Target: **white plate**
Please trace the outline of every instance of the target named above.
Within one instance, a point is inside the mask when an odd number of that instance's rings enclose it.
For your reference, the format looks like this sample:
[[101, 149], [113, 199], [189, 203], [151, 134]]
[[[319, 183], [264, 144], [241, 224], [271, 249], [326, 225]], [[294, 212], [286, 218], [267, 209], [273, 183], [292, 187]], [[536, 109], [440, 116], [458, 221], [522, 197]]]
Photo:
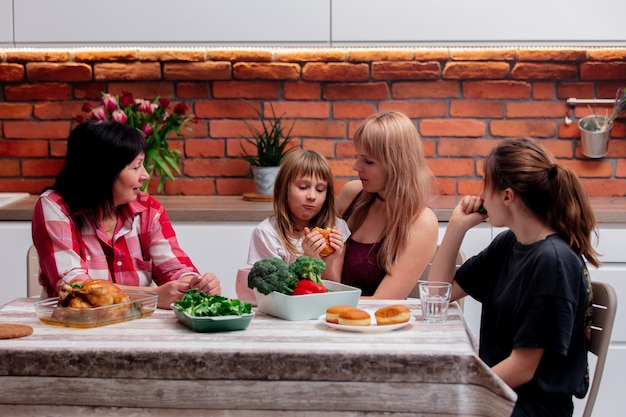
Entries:
[[415, 317], [412, 314], [408, 322], [401, 323], [397, 324], [385, 325], [377, 325], [372, 313], [369, 314], [372, 316], [372, 324], [369, 326], [356, 326], [344, 325], [332, 323], [326, 321], [326, 314], [320, 315], [318, 318], [318, 320], [329, 327], [340, 330], [352, 332], [371, 333], [378, 333], [387, 332], [402, 328], [416, 321]]

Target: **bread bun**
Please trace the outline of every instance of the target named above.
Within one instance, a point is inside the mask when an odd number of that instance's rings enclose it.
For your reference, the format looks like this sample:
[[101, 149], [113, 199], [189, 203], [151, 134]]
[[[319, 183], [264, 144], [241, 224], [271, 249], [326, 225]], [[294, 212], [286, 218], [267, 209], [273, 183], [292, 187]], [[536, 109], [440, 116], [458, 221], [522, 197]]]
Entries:
[[312, 228], [312, 232], [315, 231], [319, 232], [324, 238], [326, 243], [326, 245], [322, 250], [320, 253], [320, 256], [327, 256], [333, 253], [334, 253], [334, 249], [330, 246], [329, 236], [331, 232], [331, 228], [329, 228], [323, 229], [319, 227]]
[[326, 321], [330, 323], [334, 323], [337, 324], [339, 319], [339, 314], [344, 311], [353, 309], [356, 307], [351, 306], [347, 306], [341, 305], [339, 306], [333, 306], [327, 309], [326, 312]]
[[357, 326], [367, 326], [371, 325], [371, 317], [369, 313], [360, 309], [354, 308], [343, 311], [339, 315], [338, 320], [338, 324], [342, 325]]
[[378, 325], [382, 325], [397, 324], [404, 323], [409, 321], [411, 316], [411, 312], [409, 308], [403, 305], [398, 304], [379, 308], [375, 313], [375, 318]]

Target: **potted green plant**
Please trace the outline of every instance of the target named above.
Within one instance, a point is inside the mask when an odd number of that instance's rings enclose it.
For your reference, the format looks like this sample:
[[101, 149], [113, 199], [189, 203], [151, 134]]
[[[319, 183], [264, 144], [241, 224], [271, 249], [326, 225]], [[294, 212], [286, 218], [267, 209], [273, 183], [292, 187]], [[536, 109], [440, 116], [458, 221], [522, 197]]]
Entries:
[[[147, 145], [144, 166], [150, 175], [155, 175], [160, 179], [156, 192], [162, 192], [166, 179], [175, 180], [174, 173], [180, 174], [180, 151], [169, 148], [167, 139], [170, 134], [175, 132], [177, 136], [185, 136], [180, 128], [184, 127], [188, 130], [192, 129], [187, 123], [197, 121], [196, 116], [192, 114], [186, 114], [188, 110], [187, 103], [181, 102], [175, 105], [172, 112], [168, 112], [170, 101], [165, 98], [157, 98], [152, 101], [141, 99], [135, 99], [130, 92], [125, 91], [119, 96], [115, 96], [108, 93], [102, 92], [101, 105], [94, 108], [90, 102], [84, 104], [82, 109], [89, 119], [96, 120], [122, 122], [140, 130], [145, 134]], [[80, 114], [76, 119], [80, 124], [86, 119]], [[150, 181], [146, 181], [141, 189], [146, 192]]]
[[244, 142], [240, 143], [243, 154], [240, 158], [245, 160], [250, 163], [256, 186], [257, 194], [262, 195], [273, 195], [274, 182], [282, 159], [291, 148], [288, 146], [293, 139], [291, 135], [295, 122], [291, 123], [288, 129], [283, 125], [283, 120], [282, 116], [277, 116], [271, 103], [270, 104], [271, 116], [264, 116], [261, 110], [249, 103], [255, 111], [261, 123], [260, 129], [246, 121], [246, 125], [252, 137], [243, 137], [244, 141], [252, 145], [256, 152], [250, 152], [244, 146]]
[[610, 136], [610, 132], [613, 126], [613, 122], [620, 114], [626, 110], [626, 87], [620, 87], [617, 91], [614, 107], [611, 115], [607, 115], [603, 116], [595, 114], [588, 115], [579, 120], [578, 125], [581, 132], [581, 139], [582, 151], [584, 155], [590, 158], [601, 158], [605, 156], [608, 151], [608, 143]]

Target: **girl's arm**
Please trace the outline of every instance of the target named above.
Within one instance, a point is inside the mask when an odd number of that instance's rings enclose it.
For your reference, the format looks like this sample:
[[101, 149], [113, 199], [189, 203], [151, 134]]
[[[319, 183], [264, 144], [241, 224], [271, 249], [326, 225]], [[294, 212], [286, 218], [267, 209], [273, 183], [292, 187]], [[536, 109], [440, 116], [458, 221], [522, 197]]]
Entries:
[[452, 290], [451, 301], [455, 301], [467, 295], [454, 280], [456, 269], [456, 260], [462, 242], [467, 231], [476, 225], [481, 223], [487, 216], [477, 212], [478, 208], [483, 201], [478, 197], [465, 196], [459, 202], [453, 211], [447, 226], [445, 234], [434, 258], [432, 264], [427, 281], [452, 282]]
[[543, 348], [517, 348], [512, 350], [511, 355], [496, 365], [491, 369], [508, 385], [513, 389], [531, 380], [535, 373], [541, 359], [545, 351]]
[[406, 248], [398, 255], [396, 263], [383, 279], [372, 298], [385, 299], [405, 299], [413, 289], [434, 255], [437, 247], [438, 231], [438, 220], [433, 211], [429, 208], [425, 208], [420, 214], [413, 224], [412, 229], [411, 238]]

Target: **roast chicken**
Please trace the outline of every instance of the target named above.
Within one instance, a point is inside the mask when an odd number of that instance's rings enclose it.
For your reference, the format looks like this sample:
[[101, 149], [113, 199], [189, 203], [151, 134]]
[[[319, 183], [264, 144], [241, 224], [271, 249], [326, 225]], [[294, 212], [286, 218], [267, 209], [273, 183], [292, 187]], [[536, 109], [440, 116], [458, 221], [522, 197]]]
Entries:
[[99, 307], [122, 303], [130, 300], [130, 297], [114, 284], [106, 280], [92, 280], [82, 281], [74, 280], [71, 284], [65, 283], [60, 286], [58, 305], [63, 307], [82, 308], [88, 308]]

